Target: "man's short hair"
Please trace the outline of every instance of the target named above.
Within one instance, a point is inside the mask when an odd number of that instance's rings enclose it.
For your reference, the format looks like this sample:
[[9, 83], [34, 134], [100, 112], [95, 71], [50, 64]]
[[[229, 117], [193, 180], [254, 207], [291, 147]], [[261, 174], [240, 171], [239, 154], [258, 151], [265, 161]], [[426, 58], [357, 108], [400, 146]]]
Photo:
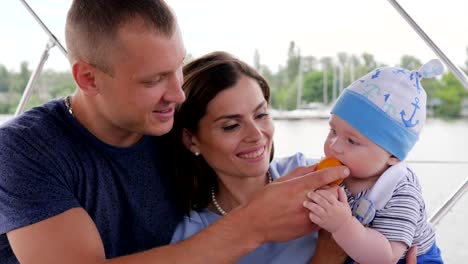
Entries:
[[170, 37], [174, 33], [176, 26], [176, 20], [174, 15], [171, 10], [163, 0], [73, 0], [67, 16], [65, 32], [69, 60], [73, 64], [76, 60], [81, 59], [106, 72], [113, 73], [108, 60], [109, 56], [107, 52], [112, 45], [118, 45], [117, 33], [120, 28], [131, 23], [140, 23], [149, 30], [154, 30], [155, 33]]

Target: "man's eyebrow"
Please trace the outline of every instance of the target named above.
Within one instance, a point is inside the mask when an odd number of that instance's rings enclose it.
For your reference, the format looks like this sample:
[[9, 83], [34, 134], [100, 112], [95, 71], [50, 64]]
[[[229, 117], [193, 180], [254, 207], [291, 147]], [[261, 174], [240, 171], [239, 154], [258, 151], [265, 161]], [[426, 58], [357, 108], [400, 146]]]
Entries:
[[[233, 114], [231, 115], [224, 115], [219, 117], [214, 120], [214, 122], [216, 122], [222, 119], [237, 119], [241, 117], [241, 115], [239, 114]], [[253, 112], [257, 111], [261, 108], [266, 104], [266, 101], [261, 102], [256, 108], [255, 108]]]

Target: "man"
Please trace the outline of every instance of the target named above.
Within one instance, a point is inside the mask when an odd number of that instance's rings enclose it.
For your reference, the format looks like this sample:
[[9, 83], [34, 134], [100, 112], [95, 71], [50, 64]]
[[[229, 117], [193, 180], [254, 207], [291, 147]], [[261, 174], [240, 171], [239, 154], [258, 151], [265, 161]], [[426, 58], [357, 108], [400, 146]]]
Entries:
[[[66, 24], [66, 39], [73, 76], [77, 86], [76, 92], [66, 99], [54, 100], [27, 112], [4, 125], [0, 131], [0, 263], [156, 263], [221, 263], [232, 262], [267, 241], [284, 241], [301, 236], [314, 229], [302, 204], [308, 192], [344, 176], [347, 168], [341, 167], [313, 173], [314, 168], [299, 168], [278, 183], [271, 184], [251, 202], [236, 210], [199, 234], [178, 244], [168, 245], [173, 231], [181, 216], [168, 189], [168, 175], [165, 171], [165, 154], [167, 150], [162, 136], [172, 128], [175, 105], [183, 102], [185, 97], [182, 91], [182, 64], [186, 53], [177, 22], [169, 7], [162, 1], [151, 0], [131, 1], [122, 0], [106, 1], [74, 0], [69, 11]], [[323, 253], [327, 263], [339, 262], [344, 258], [338, 254]], [[329, 243], [319, 243], [317, 255], [328, 251]]]

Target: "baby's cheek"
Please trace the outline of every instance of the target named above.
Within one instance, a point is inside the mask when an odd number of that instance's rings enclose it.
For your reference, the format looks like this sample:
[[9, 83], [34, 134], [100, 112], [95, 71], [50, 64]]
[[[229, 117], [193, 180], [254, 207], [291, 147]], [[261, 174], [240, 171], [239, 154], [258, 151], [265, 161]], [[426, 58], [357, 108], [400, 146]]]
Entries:
[[329, 149], [328, 144], [325, 143], [324, 146], [324, 152], [326, 157], [331, 156], [330, 150]]

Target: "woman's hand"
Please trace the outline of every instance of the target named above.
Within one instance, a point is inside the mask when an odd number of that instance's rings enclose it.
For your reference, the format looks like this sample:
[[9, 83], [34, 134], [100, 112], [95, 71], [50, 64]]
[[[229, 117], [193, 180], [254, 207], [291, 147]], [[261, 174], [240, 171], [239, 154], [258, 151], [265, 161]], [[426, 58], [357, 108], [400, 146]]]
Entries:
[[340, 264], [344, 263], [347, 258], [346, 254], [338, 245], [333, 239], [330, 233], [323, 229], [319, 231], [319, 235], [316, 249], [313, 257], [310, 264], [322, 264], [324, 263], [329, 264], [333, 264], [337, 263]]
[[417, 246], [413, 246], [407, 251], [406, 256], [406, 263], [409, 264], [417, 264]]

